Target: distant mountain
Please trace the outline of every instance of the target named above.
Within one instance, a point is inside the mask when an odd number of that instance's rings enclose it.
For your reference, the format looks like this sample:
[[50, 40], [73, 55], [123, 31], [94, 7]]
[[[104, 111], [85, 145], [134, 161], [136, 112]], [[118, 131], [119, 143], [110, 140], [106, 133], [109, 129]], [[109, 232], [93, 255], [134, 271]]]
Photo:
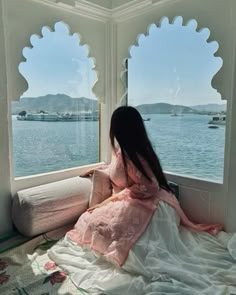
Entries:
[[90, 111], [94, 111], [98, 110], [98, 104], [96, 100], [91, 99], [83, 97], [77, 98], [73, 98], [67, 95], [63, 94], [55, 94], [57, 95], [48, 94], [48, 95], [37, 97], [24, 97], [17, 101], [12, 102], [12, 114], [17, 114], [22, 111], [31, 112], [38, 112], [42, 110], [49, 112], [61, 112]]
[[[65, 112], [88, 111], [94, 111], [98, 110], [98, 104], [96, 100], [91, 99], [83, 97], [77, 98], [73, 98], [67, 95], [63, 94], [48, 94], [48, 95], [37, 97], [24, 97], [17, 101], [12, 102], [12, 114], [18, 114], [22, 111], [31, 112], [47, 111], [48, 112]], [[189, 107], [181, 105], [174, 105], [166, 103], [156, 103], [152, 104], [144, 104], [136, 106], [137, 110], [138, 110], [143, 114], [162, 114], [181, 113], [185, 114], [192, 113], [218, 113], [222, 111], [226, 111], [226, 104], [215, 104], [197, 105]]]
[[224, 112], [226, 112], [226, 109], [227, 105], [225, 104], [207, 104], [205, 105], [199, 105], [191, 106], [191, 108], [197, 110], [197, 111], [206, 112], [214, 112], [219, 113], [223, 111]]
[[136, 109], [142, 114], [163, 114], [178, 113], [176, 114], [183, 113], [197, 113], [197, 111], [189, 107], [184, 106], [180, 105], [175, 105], [164, 103], [156, 103], [152, 104], [144, 104], [136, 106]]

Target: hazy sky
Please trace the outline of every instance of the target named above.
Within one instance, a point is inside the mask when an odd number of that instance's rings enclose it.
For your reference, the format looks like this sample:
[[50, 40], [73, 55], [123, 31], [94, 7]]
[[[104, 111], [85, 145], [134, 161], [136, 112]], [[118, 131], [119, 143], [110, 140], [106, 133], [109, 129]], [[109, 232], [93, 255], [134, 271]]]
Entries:
[[200, 32], [196, 32], [197, 21], [190, 21], [187, 26], [182, 26], [181, 17], [178, 17], [174, 24], [169, 24], [168, 19], [163, 19], [161, 26], [151, 25], [149, 31], [149, 36], [142, 35], [138, 38], [139, 46], [132, 46], [130, 51], [131, 57], [128, 64], [129, 71], [128, 80], [129, 90], [128, 92], [130, 104], [135, 105], [144, 103], [165, 102], [175, 104], [191, 105], [213, 103], [222, 103], [220, 94], [211, 86], [211, 81], [214, 74], [222, 67], [222, 59], [213, 55], [218, 50], [218, 42], [207, 43], [206, 41], [210, 33], [209, 29], [204, 29]]
[[[134, 105], [145, 103], [165, 102], [175, 104], [191, 105], [213, 103], [222, 103], [220, 96], [211, 86], [211, 79], [220, 68], [223, 60], [213, 55], [217, 50], [218, 46], [216, 42], [209, 43], [205, 42], [209, 35], [209, 30], [205, 29], [200, 32], [196, 32], [196, 22], [192, 21], [186, 26], [181, 26], [181, 18], [177, 18], [175, 24], [169, 24], [167, 19], [162, 20], [161, 29], [151, 24], [148, 37], [142, 35], [138, 38], [139, 46], [132, 46], [130, 51], [128, 83], [129, 87], [129, 104]], [[44, 26], [42, 30], [43, 38], [33, 35], [30, 39], [34, 49], [24, 48], [23, 53], [27, 60], [19, 66], [20, 71], [29, 83], [29, 89], [22, 96], [37, 96], [51, 94], [64, 93], [73, 97], [81, 97], [96, 98], [91, 90], [96, 78], [96, 74], [92, 69], [94, 65], [93, 59], [88, 58], [88, 46], [80, 46], [78, 34], [68, 35], [68, 28], [62, 23], [56, 23], [54, 33]]]
[[42, 32], [43, 38], [39, 39], [36, 35], [31, 36], [32, 49], [26, 48], [22, 51], [27, 60], [26, 62], [20, 64], [19, 69], [28, 82], [29, 86], [28, 90], [22, 95], [25, 96], [35, 97], [41, 95], [63, 93], [71, 96], [72, 97], [80, 97], [82, 96], [96, 99], [91, 90], [92, 86], [96, 80], [96, 73], [92, 69], [94, 65], [93, 59], [88, 57], [88, 47], [79, 45], [80, 40], [78, 34], [68, 35], [68, 29], [66, 25], [62, 23], [56, 23], [55, 28], [55, 32], [51, 32], [47, 27], [43, 27]]

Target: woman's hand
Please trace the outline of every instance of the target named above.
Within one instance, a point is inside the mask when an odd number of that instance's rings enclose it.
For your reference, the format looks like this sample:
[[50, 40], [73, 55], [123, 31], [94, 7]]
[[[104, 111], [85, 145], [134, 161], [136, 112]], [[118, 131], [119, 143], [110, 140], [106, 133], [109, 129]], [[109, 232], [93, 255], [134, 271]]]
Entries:
[[93, 210], [102, 206], [102, 203], [101, 203], [99, 204], [98, 204], [94, 206], [87, 209], [87, 212], [93, 212]]
[[109, 168], [109, 165], [107, 164], [103, 164], [99, 166], [98, 166], [83, 173], [78, 176], [83, 177], [93, 176], [91, 175], [93, 174], [95, 170], [105, 170]]
[[82, 177], [85, 177], [92, 176], [92, 175], [96, 169], [90, 169], [92, 170], [88, 170], [88, 171], [83, 173], [78, 176]]

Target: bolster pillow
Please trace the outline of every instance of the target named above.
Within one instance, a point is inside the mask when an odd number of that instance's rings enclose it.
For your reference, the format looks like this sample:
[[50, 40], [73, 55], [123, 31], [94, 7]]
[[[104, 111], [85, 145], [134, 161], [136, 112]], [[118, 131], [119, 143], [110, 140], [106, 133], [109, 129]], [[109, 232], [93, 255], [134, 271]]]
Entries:
[[91, 188], [91, 182], [90, 178], [75, 177], [67, 179], [19, 191], [13, 199], [12, 212], [12, 216], [13, 222], [18, 231], [24, 235], [30, 237], [53, 230], [68, 224], [75, 223], [80, 215], [87, 209], [88, 205]]

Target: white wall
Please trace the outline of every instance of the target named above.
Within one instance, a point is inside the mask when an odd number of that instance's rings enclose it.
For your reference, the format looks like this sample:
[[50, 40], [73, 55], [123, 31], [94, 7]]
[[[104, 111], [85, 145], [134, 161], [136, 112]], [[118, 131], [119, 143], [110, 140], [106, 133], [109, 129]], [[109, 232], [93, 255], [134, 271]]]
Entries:
[[[53, 30], [54, 24], [59, 21], [63, 21], [69, 25], [71, 34], [78, 33], [80, 36], [80, 45], [86, 44], [89, 48], [89, 57], [95, 58], [95, 69], [99, 78], [93, 89], [94, 93], [102, 103], [102, 109], [106, 113], [106, 106], [110, 104], [104, 104], [107, 98], [107, 90], [108, 86], [105, 80], [109, 76], [110, 66], [108, 62], [109, 54], [109, 48], [107, 35], [109, 31], [107, 24], [108, 22], [103, 16], [99, 15], [92, 17], [90, 10], [82, 11], [55, 3], [47, 3], [38, 1], [26, 0], [0, 0], [1, 5], [0, 31], [0, 119], [0, 137], [1, 141], [0, 148], [0, 234], [4, 233], [10, 230], [12, 225], [10, 219], [11, 193], [15, 193], [16, 190], [31, 186], [58, 180], [76, 175], [84, 169], [72, 169], [41, 176], [15, 180], [12, 176], [11, 161], [11, 148], [9, 148], [9, 143], [11, 146], [11, 123], [10, 110], [8, 107], [8, 101], [14, 100], [20, 97], [27, 89], [27, 81], [20, 74], [18, 70], [18, 65], [25, 60], [22, 54], [23, 48], [27, 46], [31, 48], [30, 38], [32, 34], [37, 34], [42, 37], [41, 30], [42, 26], [47, 26]], [[105, 132], [104, 126], [110, 118], [106, 115], [101, 123], [101, 136], [104, 142], [108, 142], [107, 132]], [[101, 160], [105, 160], [106, 156], [103, 152], [101, 156]], [[4, 31], [5, 33], [5, 43], [4, 40]]]
[[5, 50], [4, 35], [2, 2], [0, 1], [0, 55], [0, 234], [7, 231], [11, 231], [10, 210], [11, 201], [10, 194], [11, 189], [10, 186], [9, 153], [8, 136], [8, 123], [7, 125], [8, 118], [7, 95], [7, 82], [6, 77]]
[[228, 123], [227, 130], [227, 137], [226, 141], [227, 149], [226, 148], [227, 156], [227, 162], [225, 172], [225, 180], [227, 184], [226, 189], [226, 203], [227, 205], [225, 214], [225, 223], [227, 230], [232, 231], [236, 231], [236, 1], [231, 0], [231, 11], [229, 20], [230, 26], [230, 32], [232, 32], [231, 47], [233, 57], [232, 61], [231, 74], [232, 87], [231, 88], [232, 96], [231, 94], [232, 99], [229, 101], [229, 112], [230, 120], [226, 123]]
[[41, 32], [42, 26], [48, 26], [52, 31], [54, 28], [54, 24], [59, 21], [63, 21], [69, 25], [70, 32], [71, 34], [78, 33], [80, 36], [80, 45], [88, 45], [89, 49], [89, 57], [95, 58], [95, 71], [98, 71], [99, 79], [93, 89], [99, 99], [104, 101], [105, 87], [105, 61], [106, 29], [106, 25], [104, 19], [98, 20], [83, 15], [86, 14], [77, 9], [72, 10], [72, 7], [65, 7], [60, 5], [29, 0], [2, 0], [6, 7], [5, 12], [6, 42], [6, 47], [8, 52], [9, 58], [7, 61], [7, 66], [9, 75], [8, 80], [8, 99], [14, 100], [17, 99], [27, 90], [28, 86], [24, 78], [20, 74], [18, 70], [18, 64], [26, 60], [22, 55], [23, 48], [27, 46], [32, 49], [32, 45], [30, 42], [31, 35], [36, 34], [40, 37], [43, 37]]

